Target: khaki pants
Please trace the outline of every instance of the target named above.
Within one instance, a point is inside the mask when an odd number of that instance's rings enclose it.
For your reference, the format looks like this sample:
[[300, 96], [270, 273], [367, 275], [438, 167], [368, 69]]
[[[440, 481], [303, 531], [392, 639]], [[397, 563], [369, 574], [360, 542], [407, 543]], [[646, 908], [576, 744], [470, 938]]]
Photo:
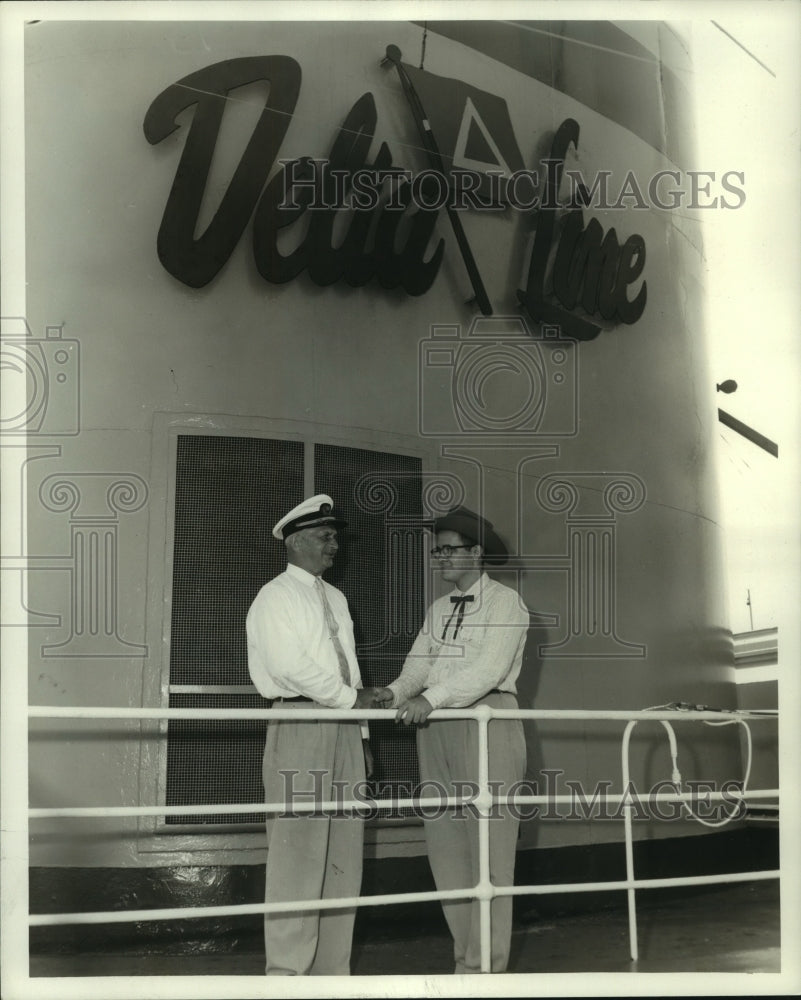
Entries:
[[[452, 782], [478, 780], [478, 724], [474, 719], [432, 720], [418, 730], [417, 737], [421, 781], [437, 781], [451, 794], [465, 794], [465, 790]], [[429, 860], [438, 890], [473, 887], [479, 880], [478, 820], [474, 810], [449, 810], [442, 815], [424, 821]], [[492, 720], [488, 727], [490, 781], [503, 781], [499, 794], [508, 794], [511, 785], [525, 777], [526, 745], [521, 720]], [[481, 971], [479, 901], [467, 899], [443, 902], [443, 911], [454, 939], [455, 973], [477, 973]], [[490, 878], [494, 885], [514, 885], [514, 868], [519, 821], [507, 808], [495, 807], [490, 822]], [[512, 923], [512, 897], [494, 899], [491, 908], [491, 972], [505, 972], [508, 963]], [[504, 694], [488, 694], [477, 703], [499, 708], [517, 708], [515, 696]]]
[[[348, 815], [332, 816], [299, 815], [267, 819], [268, 848], [265, 897], [267, 902], [340, 898], [360, 895], [363, 851], [363, 818]], [[268, 724], [263, 770], [266, 801], [285, 804], [353, 798], [350, 786], [365, 779], [364, 758], [359, 722], [275, 721]], [[349, 975], [355, 908], [265, 915], [266, 974], [271, 975]], [[281, 703], [280, 707], [312, 708], [311, 703]], [[333, 794], [333, 781], [345, 783], [343, 790]]]

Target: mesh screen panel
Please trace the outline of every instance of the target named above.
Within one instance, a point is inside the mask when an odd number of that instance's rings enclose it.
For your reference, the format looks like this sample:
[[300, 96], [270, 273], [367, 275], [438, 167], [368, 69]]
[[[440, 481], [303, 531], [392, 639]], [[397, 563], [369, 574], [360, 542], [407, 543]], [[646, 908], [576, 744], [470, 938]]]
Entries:
[[[176, 477], [170, 672], [171, 684], [249, 684], [245, 619], [250, 604], [261, 586], [285, 568], [284, 548], [270, 535], [273, 524], [303, 497], [303, 447], [301, 443], [242, 437], [180, 435], [178, 441]], [[166, 805], [263, 801], [261, 770], [264, 741], [264, 722], [170, 721], [168, 728]], [[170, 707], [270, 707], [259, 695], [172, 695]], [[263, 814], [251, 816], [167, 817], [167, 823], [265, 822]]]
[[[166, 796], [166, 805], [264, 802], [262, 764], [267, 722], [255, 720], [170, 720], [168, 730], [168, 758]], [[257, 695], [191, 694], [171, 694], [169, 707], [184, 708], [270, 708], [270, 702]], [[265, 824], [265, 814], [221, 814], [167, 817], [167, 824]]]
[[[354, 622], [358, 657], [364, 684], [383, 686], [395, 679], [424, 618], [422, 545], [421, 460], [413, 457], [337, 446], [315, 445], [315, 491], [328, 493], [348, 520], [334, 568], [325, 577], [346, 595]], [[407, 797], [419, 780], [414, 726], [397, 725], [391, 721], [370, 721], [371, 742], [376, 763], [376, 798]], [[381, 812], [385, 816], [396, 816], [400, 813]]]
[[285, 568], [284, 549], [271, 535], [272, 527], [289, 509], [303, 499], [303, 447], [301, 443], [250, 438], [181, 435], [178, 440], [176, 483], [170, 669], [171, 684], [249, 684], [245, 620], [250, 604], [261, 586]]

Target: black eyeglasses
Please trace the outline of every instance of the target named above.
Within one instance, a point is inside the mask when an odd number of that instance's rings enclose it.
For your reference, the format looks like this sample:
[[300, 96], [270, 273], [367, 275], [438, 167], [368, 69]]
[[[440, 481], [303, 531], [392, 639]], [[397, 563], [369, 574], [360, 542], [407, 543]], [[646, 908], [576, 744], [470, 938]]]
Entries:
[[435, 547], [430, 550], [431, 555], [437, 557], [449, 557], [456, 549], [470, 549], [474, 546], [471, 544], [463, 544], [461, 545], [444, 545]]

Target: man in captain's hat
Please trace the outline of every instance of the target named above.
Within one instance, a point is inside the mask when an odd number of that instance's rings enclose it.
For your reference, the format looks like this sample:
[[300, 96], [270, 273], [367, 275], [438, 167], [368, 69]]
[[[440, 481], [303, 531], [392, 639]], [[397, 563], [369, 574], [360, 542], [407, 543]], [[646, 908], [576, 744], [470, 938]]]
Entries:
[[[260, 589], [249, 610], [246, 621], [250, 678], [260, 693], [281, 710], [321, 707], [344, 709], [374, 707], [375, 688], [363, 689], [355, 649], [353, 626], [344, 594], [321, 578], [332, 565], [338, 549], [337, 531], [345, 526], [328, 495], [317, 495], [302, 502], [277, 522], [272, 535], [286, 546], [287, 569]], [[363, 821], [358, 815], [316, 816], [289, 810], [289, 815], [267, 819], [268, 852], [266, 874], [266, 902], [359, 896], [362, 875]], [[366, 728], [354, 713], [354, 721], [274, 720], [268, 724], [263, 770], [267, 803], [330, 801], [336, 797], [331, 782], [340, 782], [341, 798], [352, 798], [352, 786], [365, 780], [365, 757], [370, 755], [362, 742]], [[355, 908], [265, 915], [266, 974], [271, 975], [349, 975]]]
[[[436, 543], [432, 551], [443, 579], [454, 586], [450, 593], [434, 601], [406, 659], [400, 676], [377, 695], [385, 703], [391, 691], [397, 720], [418, 725], [417, 742], [421, 782], [436, 782], [450, 795], [465, 795], [465, 782], [478, 782], [478, 724], [470, 719], [426, 720], [434, 709], [486, 705], [500, 709], [517, 709], [516, 681], [520, 672], [529, 619], [518, 593], [490, 578], [483, 567], [505, 562], [509, 553], [490, 521], [463, 507], [457, 507], [434, 521]], [[424, 821], [429, 860], [438, 890], [472, 887], [479, 882], [478, 820], [470, 808], [457, 817], [451, 810]], [[526, 744], [521, 720], [506, 719], [489, 722], [489, 777], [497, 794], [505, 794], [525, 777]], [[479, 904], [477, 899], [443, 901], [443, 911], [454, 939], [455, 973], [481, 972]], [[495, 807], [490, 822], [490, 880], [496, 885], [512, 885], [519, 820], [507, 807]], [[508, 963], [512, 921], [512, 897], [499, 897], [492, 902], [491, 972], [505, 972]]]

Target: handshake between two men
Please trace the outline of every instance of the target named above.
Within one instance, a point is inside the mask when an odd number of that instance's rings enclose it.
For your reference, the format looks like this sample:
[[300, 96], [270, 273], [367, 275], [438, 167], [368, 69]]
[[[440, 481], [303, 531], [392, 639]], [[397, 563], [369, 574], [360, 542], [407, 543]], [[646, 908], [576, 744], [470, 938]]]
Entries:
[[357, 690], [357, 697], [353, 707], [357, 709], [396, 708], [395, 722], [402, 721], [407, 726], [413, 723], [419, 725], [424, 723], [434, 708], [422, 694], [400, 702], [396, 702], [394, 693], [387, 687], [365, 687]]

